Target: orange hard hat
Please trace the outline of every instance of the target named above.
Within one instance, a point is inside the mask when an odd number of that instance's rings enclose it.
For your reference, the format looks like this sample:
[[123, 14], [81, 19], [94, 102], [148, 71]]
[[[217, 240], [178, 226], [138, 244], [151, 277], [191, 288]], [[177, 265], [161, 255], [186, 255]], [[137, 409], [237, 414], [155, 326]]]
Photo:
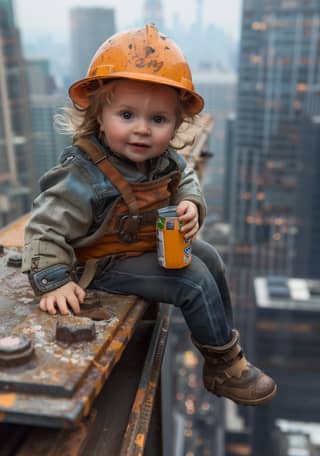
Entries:
[[190, 67], [181, 51], [173, 41], [159, 32], [154, 24], [147, 24], [144, 28], [118, 33], [107, 39], [99, 48], [90, 63], [86, 78], [80, 80], [71, 85], [69, 92], [70, 97], [75, 104], [84, 108], [89, 105], [88, 97], [110, 79], [125, 78], [162, 84], [180, 89], [186, 102], [188, 115], [193, 115], [199, 113], [205, 105], [202, 97], [194, 91]]

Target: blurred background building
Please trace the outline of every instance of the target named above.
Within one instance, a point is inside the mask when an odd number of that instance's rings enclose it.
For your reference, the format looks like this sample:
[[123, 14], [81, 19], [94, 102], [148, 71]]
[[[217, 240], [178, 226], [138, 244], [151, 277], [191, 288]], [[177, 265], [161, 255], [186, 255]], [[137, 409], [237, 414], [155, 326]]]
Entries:
[[72, 82], [85, 77], [92, 58], [99, 46], [105, 41], [106, 37], [113, 35], [115, 32], [115, 14], [114, 9], [108, 8], [75, 7], [70, 9], [71, 47], [71, 55], [72, 63], [70, 75]]
[[143, 14], [145, 23], [156, 23], [159, 29], [160, 30], [164, 30], [165, 24], [163, 10], [163, 4], [162, 0], [144, 0], [144, 9]]
[[198, 92], [203, 96], [206, 104], [206, 111], [212, 114], [214, 118], [214, 127], [210, 135], [210, 152], [213, 158], [209, 163], [207, 171], [203, 183], [204, 190], [208, 203], [208, 215], [206, 223], [208, 229], [212, 229], [212, 224], [223, 220], [224, 204], [224, 196], [225, 188], [224, 184], [225, 168], [224, 154], [225, 134], [225, 127], [228, 116], [234, 109], [236, 98], [236, 89], [237, 79], [235, 71], [231, 69], [224, 69], [217, 67], [209, 60], [208, 64], [201, 63], [193, 72], [193, 80]]
[[19, 30], [16, 28], [12, 2], [8, 0], [0, 0], [0, 7], [0, 222], [2, 226], [10, 222], [29, 209], [32, 196], [35, 192], [32, 153], [32, 139], [30, 119], [30, 107], [26, 66], [23, 58]]
[[[236, 43], [214, 19], [205, 17], [206, 0], [193, 0], [194, 14], [191, 23], [185, 24], [178, 12], [168, 24], [164, 0], [142, 0], [139, 20], [132, 19], [127, 28], [154, 22], [182, 48], [191, 65], [195, 86], [205, 99], [206, 111], [213, 115], [215, 124], [207, 151], [211, 156], [203, 182], [209, 210], [202, 236], [217, 246], [226, 261], [235, 310], [235, 322], [241, 333], [241, 342], [250, 358], [274, 376], [279, 385], [279, 393], [271, 403], [258, 408], [244, 408], [210, 395], [201, 386], [201, 360], [190, 344], [188, 331], [178, 312], [173, 315], [164, 368], [168, 373], [165, 390], [172, 408], [165, 408], [166, 456], [320, 456], [319, 428], [320, 422], [317, 388], [320, 378], [317, 366], [319, 325], [320, 207], [320, 160], [318, 151], [320, 142], [320, 0], [242, 0], [241, 42]], [[59, 154], [71, 139], [58, 133], [53, 124], [53, 117], [67, 102], [67, 89], [72, 81], [84, 77], [93, 54], [103, 41], [118, 30], [117, 13], [121, 3], [114, 8], [89, 4], [74, 5], [69, 12], [69, 40], [45, 35], [41, 38], [33, 34], [25, 35], [22, 46], [12, 0], [0, 0], [0, 227], [30, 210], [33, 195], [37, 193], [39, 177], [57, 162]], [[217, 9], [225, 6], [217, 1]]]
[[320, 281], [273, 276], [259, 277], [254, 279], [255, 301], [255, 333], [253, 339], [255, 355], [258, 365], [263, 365], [277, 380], [279, 390], [274, 400], [254, 411], [253, 427], [252, 432], [253, 454], [269, 455], [275, 453], [277, 446], [274, 441], [274, 425], [281, 420], [288, 420], [293, 424], [298, 422], [315, 423], [319, 420], [320, 397], [318, 393], [319, 375], [320, 371], [315, 360], [320, 356], [320, 322], [319, 318], [320, 302]]
[[[227, 211], [231, 225], [230, 253], [229, 264], [237, 325], [240, 329], [242, 342], [250, 356], [257, 364], [272, 374], [279, 384], [279, 393], [271, 403], [253, 410], [238, 409], [249, 431], [249, 444], [253, 455], [296, 454], [319, 454], [311, 449], [311, 439], [306, 437], [304, 453], [290, 447], [293, 441], [277, 423], [280, 419], [303, 422], [318, 422], [315, 386], [320, 379], [319, 372], [312, 363], [319, 355], [317, 340], [317, 329], [314, 325], [318, 305], [307, 278], [319, 278], [320, 259], [317, 244], [319, 232], [317, 212], [319, 181], [316, 177], [319, 172], [318, 158], [314, 151], [318, 148], [319, 72], [320, 1], [244, 0], [243, 5], [239, 65], [237, 105], [235, 120], [229, 123], [227, 154], [233, 157], [232, 168], [226, 175], [232, 185]], [[259, 288], [258, 300], [253, 288], [257, 276], [265, 277]], [[300, 283], [301, 290], [292, 294], [292, 283]], [[293, 278], [301, 277], [306, 282], [294, 282]], [[280, 450], [279, 440], [287, 444]], [[264, 299], [261, 299], [260, 288], [263, 287]]]
[[33, 142], [32, 153], [32, 159], [34, 164], [35, 182], [38, 182], [41, 176], [48, 170], [57, 164], [59, 153], [71, 142], [68, 136], [59, 134], [53, 123], [54, 117], [66, 103], [65, 97], [58, 91], [55, 81], [50, 72], [50, 64], [48, 59], [41, 58], [36, 59], [30, 59], [26, 61], [28, 76], [29, 90], [31, 110], [31, 121]]
[[[312, 142], [317, 134], [317, 116], [319, 108], [319, 67], [317, 63], [320, 53], [318, 38], [320, 5], [318, 1], [289, 1], [245, 0], [243, 6], [243, 19], [240, 49], [237, 121], [235, 147], [235, 167], [232, 212], [235, 242], [244, 245], [250, 245], [253, 265], [261, 271], [291, 275], [310, 273], [309, 257], [319, 264], [320, 258], [315, 259], [314, 242], [307, 243], [303, 242], [306, 219], [306, 206], [311, 207], [315, 204], [315, 189], [317, 185], [312, 175], [317, 172], [317, 159], [312, 152]], [[302, 241], [305, 258], [302, 265], [297, 254]], [[314, 222], [309, 231], [311, 238], [320, 232]]]

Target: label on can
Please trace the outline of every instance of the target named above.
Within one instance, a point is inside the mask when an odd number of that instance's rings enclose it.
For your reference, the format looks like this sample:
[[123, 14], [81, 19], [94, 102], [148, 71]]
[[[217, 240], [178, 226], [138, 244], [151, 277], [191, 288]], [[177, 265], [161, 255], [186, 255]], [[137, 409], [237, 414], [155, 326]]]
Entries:
[[176, 206], [168, 206], [158, 210], [157, 229], [157, 244], [158, 260], [161, 266], [165, 268], [179, 269], [189, 265], [191, 261], [191, 240], [185, 240], [183, 233], [180, 230], [182, 224], [179, 220], [176, 214]]

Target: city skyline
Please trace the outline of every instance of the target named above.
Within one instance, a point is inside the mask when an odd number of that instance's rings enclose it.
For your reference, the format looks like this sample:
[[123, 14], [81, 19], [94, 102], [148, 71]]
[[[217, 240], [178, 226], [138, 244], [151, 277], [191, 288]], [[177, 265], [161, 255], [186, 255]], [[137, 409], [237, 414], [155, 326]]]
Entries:
[[[60, 36], [62, 42], [66, 39], [68, 35], [69, 9], [76, 6], [83, 7], [97, 7], [114, 8], [116, 11], [116, 23], [119, 30], [131, 26], [140, 21], [143, 16], [143, 0], [135, 0], [135, 2], [128, 0], [122, 0], [121, 3], [114, 0], [56, 0], [53, 4], [49, 4], [40, 0], [14, 0], [15, 10], [17, 25], [21, 28], [22, 34], [28, 34], [33, 33], [38, 35], [43, 34], [54, 35], [57, 40]], [[242, 0], [229, 0], [224, 4], [215, 0], [203, 0], [203, 20], [205, 24], [211, 23], [224, 30], [226, 34], [234, 40], [238, 41], [240, 33], [240, 17]], [[163, 4], [165, 20], [168, 26], [172, 27], [175, 16], [183, 23], [189, 25], [196, 19], [196, 0], [177, 0], [173, 3], [168, 0], [163, 0]]]
[[[172, 313], [162, 371], [173, 374], [161, 376], [161, 401], [156, 397], [154, 413], [163, 412], [163, 454], [170, 456], [194, 455], [239, 456], [239, 452], [253, 456], [288, 456], [296, 450], [305, 456], [320, 456], [320, 443], [314, 441], [309, 426], [314, 424], [319, 435], [318, 396], [319, 370], [313, 365], [319, 353], [319, 337], [320, 283], [317, 266], [320, 262], [320, 183], [320, 160], [318, 153], [320, 134], [320, 0], [228, 0], [221, 5], [215, 0], [135, 0], [58, 0], [53, 4], [37, 0], [0, 0], [0, 197], [0, 226], [7, 234], [12, 229], [9, 225], [30, 210], [33, 198], [39, 191], [39, 178], [60, 161], [67, 167], [68, 150], [60, 155], [73, 138], [60, 135], [53, 125], [54, 116], [65, 105], [70, 84], [83, 77], [92, 54], [104, 39], [117, 31], [143, 26], [144, 21], [154, 22], [181, 47], [190, 65], [195, 89], [205, 100], [204, 116], [211, 115], [210, 128], [202, 128], [202, 152], [195, 141], [185, 155], [196, 166], [207, 204], [207, 214], [201, 237], [217, 249], [225, 263], [234, 316], [233, 325], [241, 335], [241, 345], [249, 358], [277, 382], [279, 391], [272, 403], [265, 407], [239, 407], [230, 401], [223, 401], [202, 388], [202, 361], [191, 342], [189, 330], [178, 307]], [[90, 456], [98, 448], [112, 445], [109, 422], [102, 427], [101, 413], [114, 424], [114, 403], [109, 398], [125, 397], [120, 387], [128, 392], [133, 382], [130, 369], [141, 354], [142, 336], [147, 340], [151, 332], [150, 319], [147, 325], [136, 323], [137, 331], [121, 359], [126, 373], [125, 380], [117, 382], [117, 372], [108, 379], [108, 388], [116, 378], [115, 394], [102, 390], [97, 404], [107, 403], [107, 407], [97, 406], [97, 418], [81, 451]], [[146, 446], [155, 445], [153, 454], [161, 450], [158, 440], [149, 438]], [[10, 275], [5, 279], [4, 300], [8, 297], [6, 286], [14, 283]], [[226, 309], [230, 314], [229, 296], [220, 293]], [[8, 314], [14, 325], [16, 317], [25, 316], [14, 309], [14, 314]], [[227, 30], [236, 34], [238, 41], [230, 40]], [[123, 412], [121, 406], [117, 413], [116, 428]], [[242, 30], [240, 30], [240, 11], [243, 2]], [[11, 309], [16, 296], [13, 292], [9, 304]], [[6, 250], [2, 260], [7, 269]], [[5, 436], [7, 423], [0, 427]], [[28, 310], [28, 302], [23, 302], [23, 309]], [[147, 319], [154, 317], [148, 309]], [[192, 151], [201, 153], [194, 157]]]

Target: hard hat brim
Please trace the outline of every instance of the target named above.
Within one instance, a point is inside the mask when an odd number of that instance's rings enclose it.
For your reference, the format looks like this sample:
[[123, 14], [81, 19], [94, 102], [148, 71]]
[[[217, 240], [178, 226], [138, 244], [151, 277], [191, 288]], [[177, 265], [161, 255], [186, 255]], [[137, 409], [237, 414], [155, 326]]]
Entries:
[[141, 81], [150, 82], [158, 84], [162, 84], [171, 87], [177, 88], [178, 90], [188, 94], [188, 110], [187, 114], [191, 116], [200, 113], [204, 106], [204, 100], [199, 94], [192, 90], [185, 88], [181, 89], [181, 84], [165, 77], [154, 76], [150, 74], [140, 73], [135, 74], [131, 72], [127, 73], [122, 71], [120, 72], [114, 72], [104, 76], [87, 77], [77, 81], [71, 85], [68, 92], [70, 97], [74, 104], [82, 108], [87, 108], [89, 105], [89, 96], [93, 94], [103, 86], [92, 88], [92, 82], [101, 80], [116, 79], [120, 78]]

